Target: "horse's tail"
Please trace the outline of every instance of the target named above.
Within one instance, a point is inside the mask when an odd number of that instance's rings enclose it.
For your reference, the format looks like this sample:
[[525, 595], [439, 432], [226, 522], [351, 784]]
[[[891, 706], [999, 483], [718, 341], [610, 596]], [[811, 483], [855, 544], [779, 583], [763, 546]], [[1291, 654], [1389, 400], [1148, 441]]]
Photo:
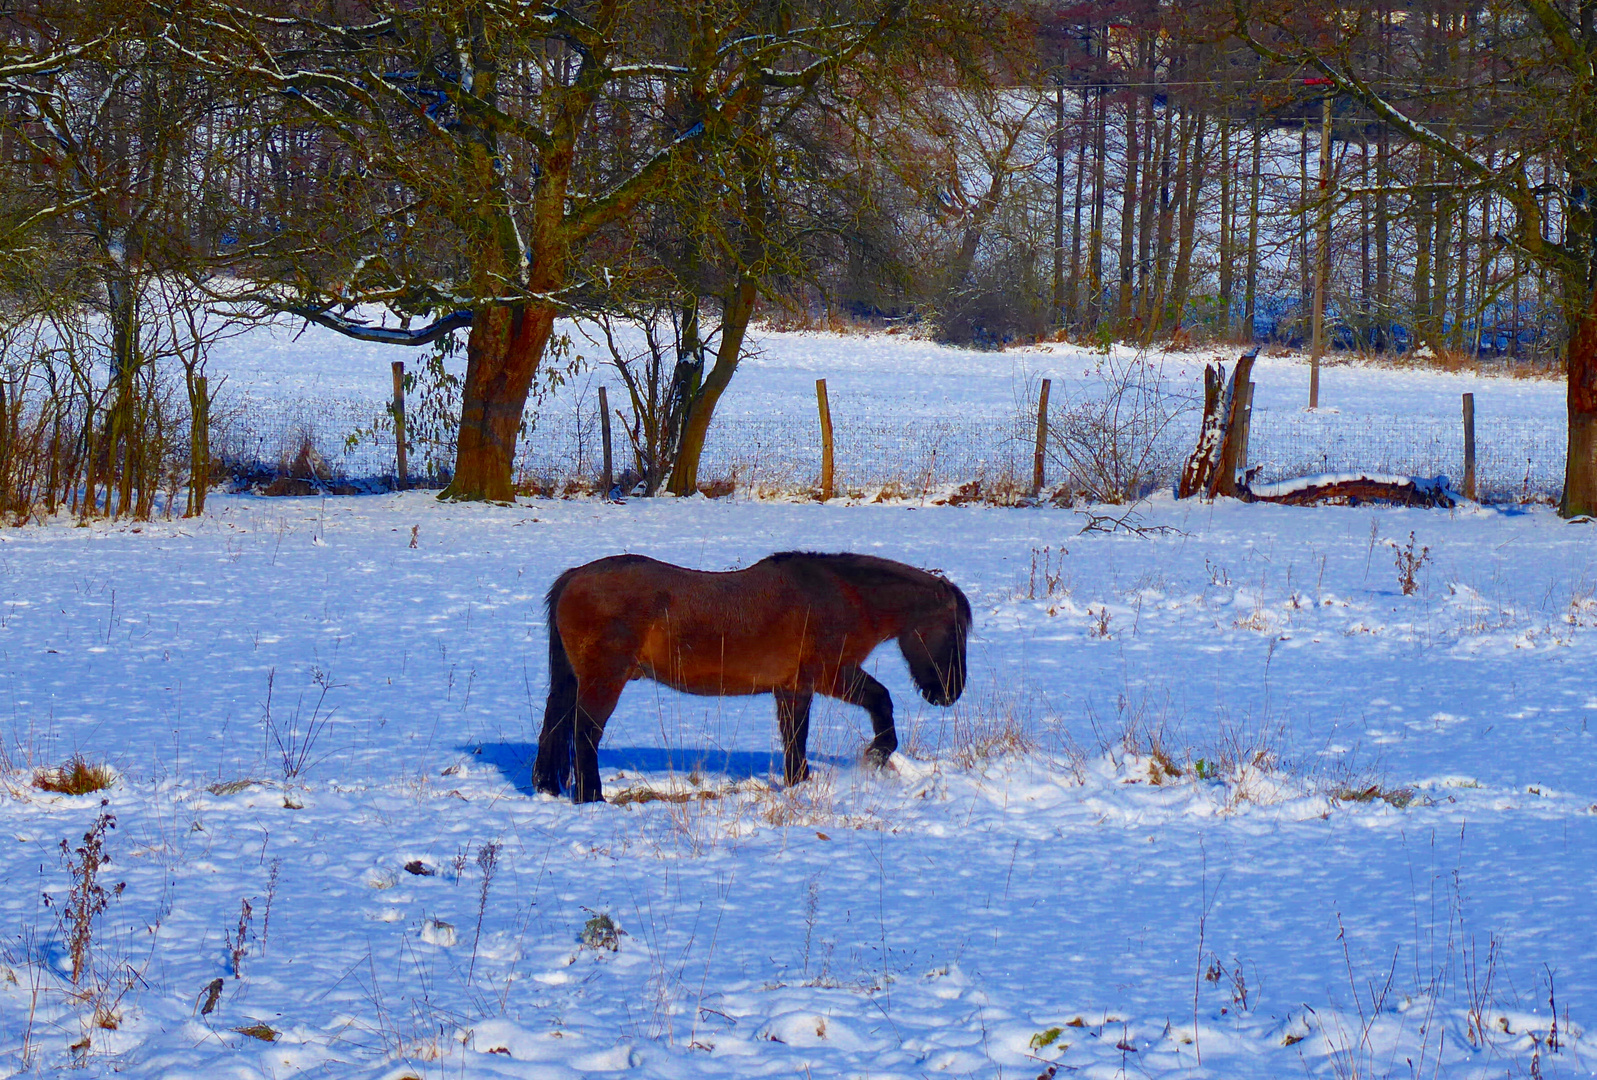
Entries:
[[556, 617], [556, 611], [561, 594], [573, 578], [578, 567], [560, 574], [546, 595], [546, 614], [549, 642], [550, 697], [552, 701], [568, 698], [574, 702], [576, 694], [576, 677], [562, 639]]

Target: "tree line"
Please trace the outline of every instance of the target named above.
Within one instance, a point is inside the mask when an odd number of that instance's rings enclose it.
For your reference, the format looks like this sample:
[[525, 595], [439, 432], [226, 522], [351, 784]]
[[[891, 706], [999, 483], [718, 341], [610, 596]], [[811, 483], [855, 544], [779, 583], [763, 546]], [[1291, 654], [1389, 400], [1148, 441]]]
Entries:
[[[627, 423], [649, 490], [695, 491], [699, 458], [760, 313], [916, 321], [945, 340], [991, 344], [1056, 335], [1087, 341], [1307, 340], [1319, 282], [1330, 342], [1348, 349], [1539, 357], [1567, 362], [1572, 387], [1568, 514], [1597, 510], [1597, 314], [1590, 219], [1592, 17], [1576, 0], [1355, 5], [1207, 0], [1040, 4], [991, 0], [894, 0], [537, 4], [495, 0], [112, 3], [39, 1], [0, 12], [0, 342], [8, 366], [82, 342], [53, 420], [75, 451], [53, 459], [49, 491], [137, 511], [155, 480], [141, 461], [153, 364], [180, 362], [190, 405], [204, 405], [203, 353], [218, 328], [287, 314], [366, 340], [437, 349], [463, 341], [466, 369], [450, 498], [510, 499], [521, 419], [565, 316], [602, 326], [627, 392]], [[16, 390], [0, 407], [0, 474], [6, 474], [4, 431], [22, 422]], [[612, 331], [621, 321], [647, 328], [642, 356]]]

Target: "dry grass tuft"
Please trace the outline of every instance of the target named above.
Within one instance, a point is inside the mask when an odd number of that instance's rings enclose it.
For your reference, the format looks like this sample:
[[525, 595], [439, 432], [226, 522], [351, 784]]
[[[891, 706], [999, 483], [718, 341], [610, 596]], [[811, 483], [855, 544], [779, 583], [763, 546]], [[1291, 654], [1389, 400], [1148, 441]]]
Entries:
[[713, 790], [679, 791], [662, 790], [639, 785], [629, 788], [613, 796], [608, 796], [608, 800], [613, 806], [639, 805], [655, 802], [677, 804], [718, 799], [722, 797], [722, 792]]
[[1339, 802], [1370, 803], [1381, 801], [1397, 809], [1404, 809], [1414, 801], [1417, 792], [1413, 789], [1406, 787], [1384, 787], [1379, 783], [1357, 788], [1343, 786], [1335, 788], [1327, 793], [1329, 797]]
[[909, 757], [919, 759], [943, 759], [962, 769], [976, 769], [998, 758], [1029, 755], [1037, 751], [1038, 745], [1032, 733], [1032, 704], [994, 686], [984, 700], [942, 712], [916, 723], [908, 733], [903, 751]]
[[115, 779], [116, 773], [106, 764], [90, 764], [79, 754], [58, 768], [43, 768], [35, 770], [32, 783], [34, 787], [45, 791], [73, 795], [81, 795], [110, 788]]

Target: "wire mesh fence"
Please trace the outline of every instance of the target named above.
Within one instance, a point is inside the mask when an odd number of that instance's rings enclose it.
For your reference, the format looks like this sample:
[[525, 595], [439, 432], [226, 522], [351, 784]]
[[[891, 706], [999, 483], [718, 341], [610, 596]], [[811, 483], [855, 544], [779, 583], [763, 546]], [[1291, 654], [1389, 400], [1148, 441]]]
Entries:
[[[1267, 482], [1316, 473], [1362, 471], [1421, 476], [1447, 475], [1459, 486], [1465, 469], [1462, 421], [1426, 416], [1405, 417], [1254, 410], [1249, 441], [1250, 465], [1262, 468], [1258, 478]], [[1555, 497], [1561, 489], [1568, 432], [1557, 422], [1535, 418], [1476, 418], [1477, 491], [1482, 499], [1494, 501]]]
[[[962, 416], [833, 412], [836, 483], [845, 493], [897, 485], [916, 492], [978, 480], [1030, 480], [1036, 428], [1034, 415]], [[1313, 473], [1365, 471], [1462, 479], [1463, 439], [1460, 421], [1433, 417], [1271, 411], [1254, 409], [1248, 461], [1265, 483]], [[218, 423], [218, 442], [230, 461], [263, 470], [285, 469], [308, 440], [342, 476], [359, 481], [391, 477], [395, 467], [392, 431], [375, 429], [385, 406], [355, 399], [323, 398], [288, 401], [238, 401]], [[734, 478], [739, 489], [757, 492], [810, 490], [816, 483], [821, 466], [821, 431], [814, 415], [791, 414], [765, 417], [723, 416], [713, 424], [699, 472], [702, 479]], [[1477, 419], [1477, 488], [1483, 499], [1504, 500], [1557, 497], [1562, 481], [1567, 433], [1555, 419]], [[597, 413], [591, 402], [532, 415], [518, 447], [516, 465], [519, 475], [561, 481], [593, 481], [603, 466]], [[1151, 436], [1157, 486], [1171, 485], [1197, 434], [1197, 412], [1189, 410]], [[453, 446], [444, 441], [411, 442], [412, 479], [442, 484], [453, 461]], [[1070, 465], [1051, 442], [1046, 468], [1049, 487], [1073, 481]], [[617, 471], [633, 462], [627, 437], [617, 424], [614, 451]]]

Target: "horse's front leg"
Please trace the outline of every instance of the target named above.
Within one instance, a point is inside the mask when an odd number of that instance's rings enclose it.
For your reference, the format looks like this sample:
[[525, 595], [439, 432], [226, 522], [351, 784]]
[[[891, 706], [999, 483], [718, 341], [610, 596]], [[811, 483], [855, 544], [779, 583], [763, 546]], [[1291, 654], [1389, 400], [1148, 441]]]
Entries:
[[845, 702], [865, 708], [871, 716], [874, 736], [864, 753], [867, 763], [878, 767], [884, 766], [898, 745], [894, 723], [892, 700], [886, 687], [858, 667], [848, 666], [838, 671], [832, 695]]
[[810, 773], [807, 761], [807, 743], [813, 692], [809, 690], [789, 691], [777, 690], [774, 694], [776, 700], [778, 724], [783, 746], [784, 764], [784, 784], [791, 786], [808, 779]]

